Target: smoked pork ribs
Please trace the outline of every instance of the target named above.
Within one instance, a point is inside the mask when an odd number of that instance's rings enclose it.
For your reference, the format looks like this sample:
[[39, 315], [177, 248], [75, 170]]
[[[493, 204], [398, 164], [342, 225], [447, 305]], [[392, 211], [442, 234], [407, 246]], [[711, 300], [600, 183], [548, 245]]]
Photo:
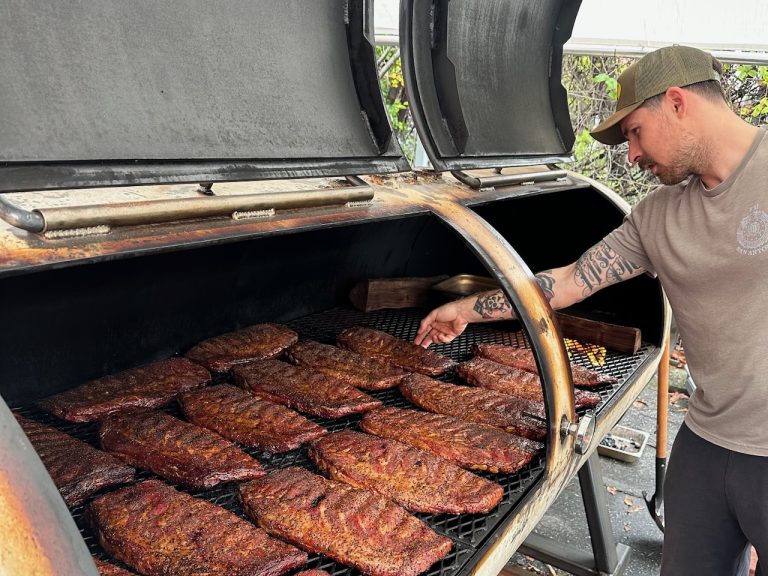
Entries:
[[327, 433], [325, 429], [285, 406], [258, 397], [240, 388], [227, 384], [222, 384], [180, 394], [178, 401], [186, 418], [193, 423], [213, 431], [228, 439], [244, 446], [274, 453], [282, 453], [298, 448], [304, 443], [318, 438]]
[[543, 449], [543, 444], [504, 431], [496, 427], [474, 422], [468, 422], [457, 417], [417, 410], [386, 407], [365, 414], [360, 423], [361, 428], [368, 433], [397, 440], [415, 447], [430, 451], [464, 468], [499, 473], [515, 473], [530, 463], [536, 454]]
[[295, 544], [308, 551], [324, 555], [371, 576], [415, 576], [427, 570], [432, 564], [446, 556], [452, 548], [451, 540], [436, 533], [423, 522], [392, 501], [380, 495], [319, 476], [303, 468], [289, 467], [272, 472], [263, 478], [239, 486], [241, 500], [247, 515], [270, 534]]
[[222, 373], [228, 372], [232, 366], [250, 361], [274, 358], [280, 355], [284, 350], [298, 341], [298, 334], [284, 325], [265, 323], [254, 325], [238, 330], [209, 338], [192, 347], [185, 355], [189, 359], [207, 368], [213, 372]]
[[349, 430], [345, 430], [325, 437], [312, 443], [308, 451], [309, 458], [331, 478], [356, 487], [376, 492], [394, 501], [413, 512], [458, 514], [467, 513], [487, 513], [497, 506], [503, 495], [503, 489], [500, 485], [469, 472], [437, 455], [394, 440]]
[[57, 429], [16, 414], [17, 420], [40, 458], [67, 505], [75, 508], [101, 489], [111, 487], [130, 482], [134, 479], [135, 469], [114, 456], [96, 448]]
[[91, 422], [111, 413], [127, 410], [157, 408], [171, 402], [178, 393], [203, 386], [210, 380], [211, 376], [208, 370], [184, 358], [174, 357], [99, 378], [42, 400], [38, 404], [40, 408], [62, 419], [73, 422]]
[[223, 508], [179, 491], [158, 480], [146, 481], [99, 496], [89, 505], [87, 516], [95, 531], [99, 543], [109, 555], [147, 576], [199, 576], [204, 574], [233, 576], [280, 575], [306, 564], [307, 554], [288, 544], [273, 538], [246, 520]]
[[363, 355], [384, 360], [407, 371], [420, 373], [432, 376], [437, 376], [444, 373], [456, 364], [453, 360], [436, 352], [424, 348], [413, 343], [393, 336], [385, 332], [373, 329], [357, 326], [343, 330], [338, 336], [337, 339], [340, 346]]
[[162, 412], [150, 411], [114, 414], [101, 419], [98, 433], [102, 448], [117, 455], [130, 465], [149, 470], [174, 483], [197, 489], [210, 488], [222, 482], [245, 480], [263, 476], [265, 472], [260, 462], [244, 452], [232, 443], [215, 433]]

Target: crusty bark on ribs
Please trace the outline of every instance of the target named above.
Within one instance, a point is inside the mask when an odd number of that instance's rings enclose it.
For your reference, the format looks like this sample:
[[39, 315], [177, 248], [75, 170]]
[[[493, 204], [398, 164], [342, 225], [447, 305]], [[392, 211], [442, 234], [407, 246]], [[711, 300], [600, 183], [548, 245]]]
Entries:
[[42, 400], [37, 404], [44, 410], [60, 418], [73, 422], [90, 422], [117, 411], [141, 408], [156, 408], [167, 404], [180, 392], [202, 386], [210, 380], [210, 373], [204, 368], [184, 358], [174, 357], [100, 378]]
[[[456, 373], [468, 383], [473, 386], [489, 389], [543, 403], [544, 398], [542, 384], [538, 375], [516, 367], [504, 365], [482, 357], [476, 357], [457, 365]], [[577, 409], [592, 407], [598, 404], [602, 398], [597, 393], [579, 390], [574, 390], [575, 405]]]
[[421, 521], [401, 507], [383, 496], [322, 477], [302, 468], [290, 467], [270, 473], [265, 477], [240, 486], [240, 496], [247, 514], [269, 533], [296, 544], [309, 551], [322, 554], [371, 576], [415, 576], [448, 554], [452, 546], [450, 539], [437, 534]]
[[503, 495], [503, 488], [494, 482], [482, 478], [434, 454], [388, 438], [384, 438], [350, 430], [346, 430], [325, 437], [312, 443], [307, 454], [317, 466], [332, 478], [356, 487], [373, 491], [387, 497], [413, 512], [458, 514], [465, 513], [486, 513], [497, 506]]
[[318, 569], [313, 569], [311, 570], [307, 570], [296, 573], [295, 576], [331, 576], [327, 571]]
[[287, 407], [258, 397], [238, 387], [226, 384], [222, 384], [180, 394], [178, 400], [186, 418], [193, 423], [213, 431], [228, 439], [245, 446], [276, 453], [282, 453], [299, 447], [306, 442], [316, 439], [327, 433], [325, 429]]
[[264, 360], [250, 363], [232, 368], [232, 376], [235, 383], [256, 395], [278, 403], [286, 405], [304, 413], [327, 418], [338, 418], [364, 412], [381, 406], [382, 402], [373, 398], [335, 378], [310, 369], [296, 366], [277, 360]]
[[246, 362], [277, 357], [287, 348], [298, 341], [298, 334], [284, 325], [266, 323], [254, 325], [207, 339], [192, 347], [184, 356], [202, 365], [214, 372], [220, 373], [227, 372], [232, 366]]
[[419, 374], [412, 374], [404, 380], [399, 389], [407, 399], [418, 406], [429, 411], [458, 417], [468, 421], [484, 423], [533, 440], [542, 440], [546, 435], [547, 429], [543, 421], [546, 417], [543, 404], [491, 390], [444, 383]]
[[132, 465], [149, 470], [162, 477], [185, 486], [200, 489], [213, 487], [218, 483], [256, 478], [266, 474], [259, 462], [219, 435], [204, 428], [182, 421], [163, 412], [149, 411], [150, 412], [121, 413], [108, 416], [100, 422], [99, 437], [103, 448], [118, 455], [122, 459]]
[[178, 491], [158, 480], [148, 480], [138, 484], [99, 496], [89, 505], [88, 516], [102, 547], [112, 556], [147, 576], [189, 576], [212, 575], [243, 576], [265, 575], [278, 576], [306, 563], [307, 555], [294, 547], [271, 537], [249, 522], [221, 507]]
[[379, 390], [391, 388], [398, 385], [407, 372], [383, 360], [362, 355], [352, 351], [321, 343], [307, 340], [299, 342], [289, 348], [286, 352], [287, 357], [295, 364], [316, 370], [334, 377], [354, 387], [369, 390]]
[[431, 350], [425, 349], [411, 342], [390, 335], [382, 331], [361, 327], [351, 327], [341, 332], [337, 337], [339, 345], [345, 348], [359, 353], [363, 355], [381, 359], [409, 371], [435, 376], [440, 375], [455, 365], [453, 360]]
[[135, 572], [130, 572], [116, 565], [94, 557], [94, 561], [99, 572], [100, 576], [135, 576]]
[[[499, 344], [481, 344], [473, 344], [472, 351], [474, 355], [483, 357], [504, 365], [515, 367], [538, 374], [538, 370], [532, 350]], [[588, 369], [571, 362], [570, 364], [574, 386], [591, 387], [617, 383], [618, 379], [610, 375]]]
[[50, 426], [45, 425], [17, 414], [16, 418], [50, 475], [66, 503], [73, 507], [78, 506], [93, 494], [103, 488], [115, 486], [132, 481], [135, 474], [135, 469], [113, 456]]
[[496, 427], [474, 422], [469, 422], [453, 416], [393, 407], [386, 407], [365, 414], [360, 423], [362, 429], [372, 434], [393, 439], [432, 452], [465, 468], [494, 472], [514, 473], [530, 463], [536, 453], [543, 448], [542, 444], [504, 431]]

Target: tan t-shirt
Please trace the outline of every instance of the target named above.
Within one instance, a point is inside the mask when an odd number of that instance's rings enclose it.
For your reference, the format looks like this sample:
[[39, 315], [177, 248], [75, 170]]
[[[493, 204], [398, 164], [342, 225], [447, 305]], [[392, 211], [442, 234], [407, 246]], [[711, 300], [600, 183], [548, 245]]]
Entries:
[[737, 170], [717, 187], [708, 191], [697, 176], [676, 186], [661, 186], [641, 201], [625, 219], [622, 225], [606, 237], [607, 244], [622, 256], [658, 276], [669, 300], [681, 335], [690, 371], [697, 388], [690, 401], [686, 424], [698, 435], [721, 447], [753, 455], [768, 456], [768, 279], [768, 138], [763, 127]]

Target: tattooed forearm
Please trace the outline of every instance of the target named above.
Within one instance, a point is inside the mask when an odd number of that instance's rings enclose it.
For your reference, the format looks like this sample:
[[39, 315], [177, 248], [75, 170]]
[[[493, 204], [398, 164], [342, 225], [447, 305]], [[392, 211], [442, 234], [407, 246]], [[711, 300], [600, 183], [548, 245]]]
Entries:
[[506, 297], [500, 289], [491, 293], [485, 293], [478, 296], [473, 308], [482, 318], [487, 319], [509, 317], [512, 315], [511, 307]]
[[575, 277], [576, 283], [582, 287], [582, 293], [584, 297], [588, 296], [598, 289], [627, 279], [641, 268], [614, 252], [603, 240], [582, 254], [576, 264]]
[[536, 274], [535, 278], [542, 290], [548, 302], [552, 301], [554, 297], [554, 288], [555, 280], [550, 269]]

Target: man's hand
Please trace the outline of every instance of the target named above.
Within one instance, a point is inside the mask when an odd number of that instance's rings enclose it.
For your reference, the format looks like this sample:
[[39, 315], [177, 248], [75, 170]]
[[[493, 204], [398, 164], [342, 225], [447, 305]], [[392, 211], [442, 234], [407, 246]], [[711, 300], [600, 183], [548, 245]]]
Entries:
[[448, 343], [461, 334], [469, 323], [469, 319], [465, 318], [462, 310], [461, 301], [456, 301], [444, 305], [434, 310], [421, 321], [418, 331], [414, 340], [416, 344], [426, 348], [433, 343]]

